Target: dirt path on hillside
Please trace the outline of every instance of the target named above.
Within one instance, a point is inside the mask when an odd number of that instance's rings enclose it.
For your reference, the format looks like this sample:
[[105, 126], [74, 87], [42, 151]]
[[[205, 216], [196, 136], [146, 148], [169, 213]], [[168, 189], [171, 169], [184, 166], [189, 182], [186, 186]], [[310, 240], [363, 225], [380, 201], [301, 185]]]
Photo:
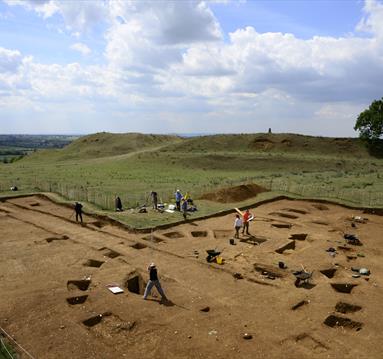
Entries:
[[[263, 205], [252, 210], [255, 219], [250, 226], [251, 236], [243, 236], [232, 245], [228, 242], [233, 236], [233, 215], [188, 223], [149, 234], [135, 234], [86, 215], [83, 225], [73, 222], [71, 209], [38, 197], [24, 197], [0, 202], [0, 326], [10, 333], [36, 358], [103, 358], [248, 358], [381, 358], [383, 325], [379, 318], [383, 296], [383, 274], [381, 234], [383, 230], [383, 218], [334, 205], [284, 200]], [[171, 302], [162, 304], [156, 294], [147, 301], [142, 300], [143, 287], [148, 278], [146, 267], [153, 260], [157, 265], [161, 283]], [[294, 272], [303, 267], [313, 273], [309, 283], [296, 288]], [[224, 264], [206, 263], [207, 249], [221, 250]], [[372, 274], [353, 279], [351, 267], [368, 268]], [[346, 243], [344, 233], [357, 235], [363, 245], [357, 246]], [[113, 295], [105, 286], [114, 283], [125, 289], [123, 294]], [[351, 221], [352, 216], [366, 217], [366, 223]], [[287, 264], [287, 269], [278, 268], [279, 261]], [[251, 333], [252, 339], [243, 339], [243, 333]]]

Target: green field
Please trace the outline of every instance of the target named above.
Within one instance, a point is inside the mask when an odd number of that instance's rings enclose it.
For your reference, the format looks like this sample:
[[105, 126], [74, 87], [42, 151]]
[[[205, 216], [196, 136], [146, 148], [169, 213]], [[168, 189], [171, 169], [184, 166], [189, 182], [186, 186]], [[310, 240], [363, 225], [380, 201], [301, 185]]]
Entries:
[[[168, 203], [173, 201], [173, 193], [178, 188], [183, 192], [188, 191], [196, 199], [203, 193], [214, 191], [221, 187], [229, 187], [245, 183], [257, 183], [272, 191], [256, 197], [260, 199], [282, 194], [298, 197], [331, 199], [357, 206], [383, 207], [383, 160], [371, 156], [358, 139], [313, 137], [289, 134], [263, 134], [221, 135], [186, 138], [171, 136], [132, 134], [114, 135], [106, 133], [100, 133], [79, 139], [62, 149], [38, 151], [12, 164], [0, 164], [1, 177], [0, 188], [3, 194], [7, 194], [10, 186], [17, 185], [22, 192], [44, 191], [58, 193], [68, 200], [78, 200], [90, 203], [87, 207], [94, 210], [113, 211], [115, 193], [120, 196], [125, 208], [136, 207], [145, 203], [151, 190], [156, 190], [161, 200]], [[129, 210], [120, 214], [110, 213], [114, 217], [135, 227], [146, 227], [179, 220], [179, 214], [151, 213], [145, 215]], [[198, 215], [203, 215], [256, 202], [254, 198], [244, 202], [225, 204], [207, 201], [198, 201], [199, 208]]]

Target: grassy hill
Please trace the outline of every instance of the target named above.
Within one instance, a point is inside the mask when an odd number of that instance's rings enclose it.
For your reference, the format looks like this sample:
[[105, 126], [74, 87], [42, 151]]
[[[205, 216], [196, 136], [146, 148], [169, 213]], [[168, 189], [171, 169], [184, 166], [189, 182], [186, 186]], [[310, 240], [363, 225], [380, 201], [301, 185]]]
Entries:
[[267, 153], [299, 153], [319, 155], [344, 156], [348, 156], [371, 157], [362, 142], [357, 138], [335, 138], [308, 136], [295, 134], [267, 134], [259, 133], [257, 134], [226, 134], [207, 136], [195, 137], [185, 140], [184, 142], [171, 145], [163, 149], [169, 151], [204, 152], [241, 152], [252, 153], [256, 152]]
[[[176, 188], [190, 192], [194, 198], [225, 188], [250, 183], [256, 183], [273, 192], [314, 198], [336, 198], [360, 205], [383, 206], [383, 160], [371, 157], [358, 139], [317, 137], [288, 134], [253, 134], [205, 136], [190, 138], [182, 138], [175, 136], [156, 135], [99, 133], [81, 138], [62, 149], [39, 151], [13, 164], [0, 164], [0, 191], [6, 192], [11, 185], [17, 185], [21, 190], [30, 191], [35, 189], [60, 193], [66, 198], [94, 203], [101, 208], [113, 209], [114, 197], [117, 193], [121, 198], [125, 207], [130, 207], [147, 202], [150, 190], [156, 190], [163, 201], [171, 201]], [[124, 213], [118, 216], [132, 225], [169, 222], [169, 217], [153, 215], [145, 217]], [[212, 212], [243, 204], [236, 202], [225, 204], [202, 200], [204, 210]]]
[[153, 149], [182, 141], [179, 136], [132, 133], [116, 134], [103, 132], [81, 137], [71, 143], [63, 148], [58, 150], [40, 151], [31, 155], [28, 161], [54, 161], [77, 160], [108, 157], [113, 156], [125, 155], [150, 149]]

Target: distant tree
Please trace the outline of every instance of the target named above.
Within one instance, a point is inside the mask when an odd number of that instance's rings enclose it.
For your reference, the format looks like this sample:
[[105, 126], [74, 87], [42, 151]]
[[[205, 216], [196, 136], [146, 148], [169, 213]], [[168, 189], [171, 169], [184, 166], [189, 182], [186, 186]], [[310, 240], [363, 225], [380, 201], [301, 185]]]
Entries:
[[362, 139], [366, 140], [370, 143], [373, 143], [377, 141], [382, 137], [383, 131], [383, 98], [380, 100], [374, 100], [369, 107], [369, 108], [360, 113], [355, 124], [354, 129], [355, 131], [359, 131], [359, 135]]
[[358, 117], [355, 125], [353, 130], [359, 131], [359, 137], [365, 141], [370, 154], [376, 157], [383, 157], [383, 141], [382, 137], [383, 133], [383, 98], [380, 100], [374, 100], [369, 107], [369, 108], [360, 113]]

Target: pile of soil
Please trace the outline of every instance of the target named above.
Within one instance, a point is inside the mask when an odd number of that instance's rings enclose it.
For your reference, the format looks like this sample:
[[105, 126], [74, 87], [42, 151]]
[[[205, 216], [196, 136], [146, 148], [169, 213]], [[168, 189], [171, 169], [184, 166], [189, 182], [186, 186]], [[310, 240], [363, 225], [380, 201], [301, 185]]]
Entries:
[[200, 199], [203, 199], [221, 203], [226, 203], [237, 202], [242, 201], [255, 196], [260, 193], [268, 191], [268, 190], [256, 184], [247, 184], [245, 185], [241, 185], [233, 187], [219, 189], [218, 191], [214, 192], [206, 193], [201, 195]]

